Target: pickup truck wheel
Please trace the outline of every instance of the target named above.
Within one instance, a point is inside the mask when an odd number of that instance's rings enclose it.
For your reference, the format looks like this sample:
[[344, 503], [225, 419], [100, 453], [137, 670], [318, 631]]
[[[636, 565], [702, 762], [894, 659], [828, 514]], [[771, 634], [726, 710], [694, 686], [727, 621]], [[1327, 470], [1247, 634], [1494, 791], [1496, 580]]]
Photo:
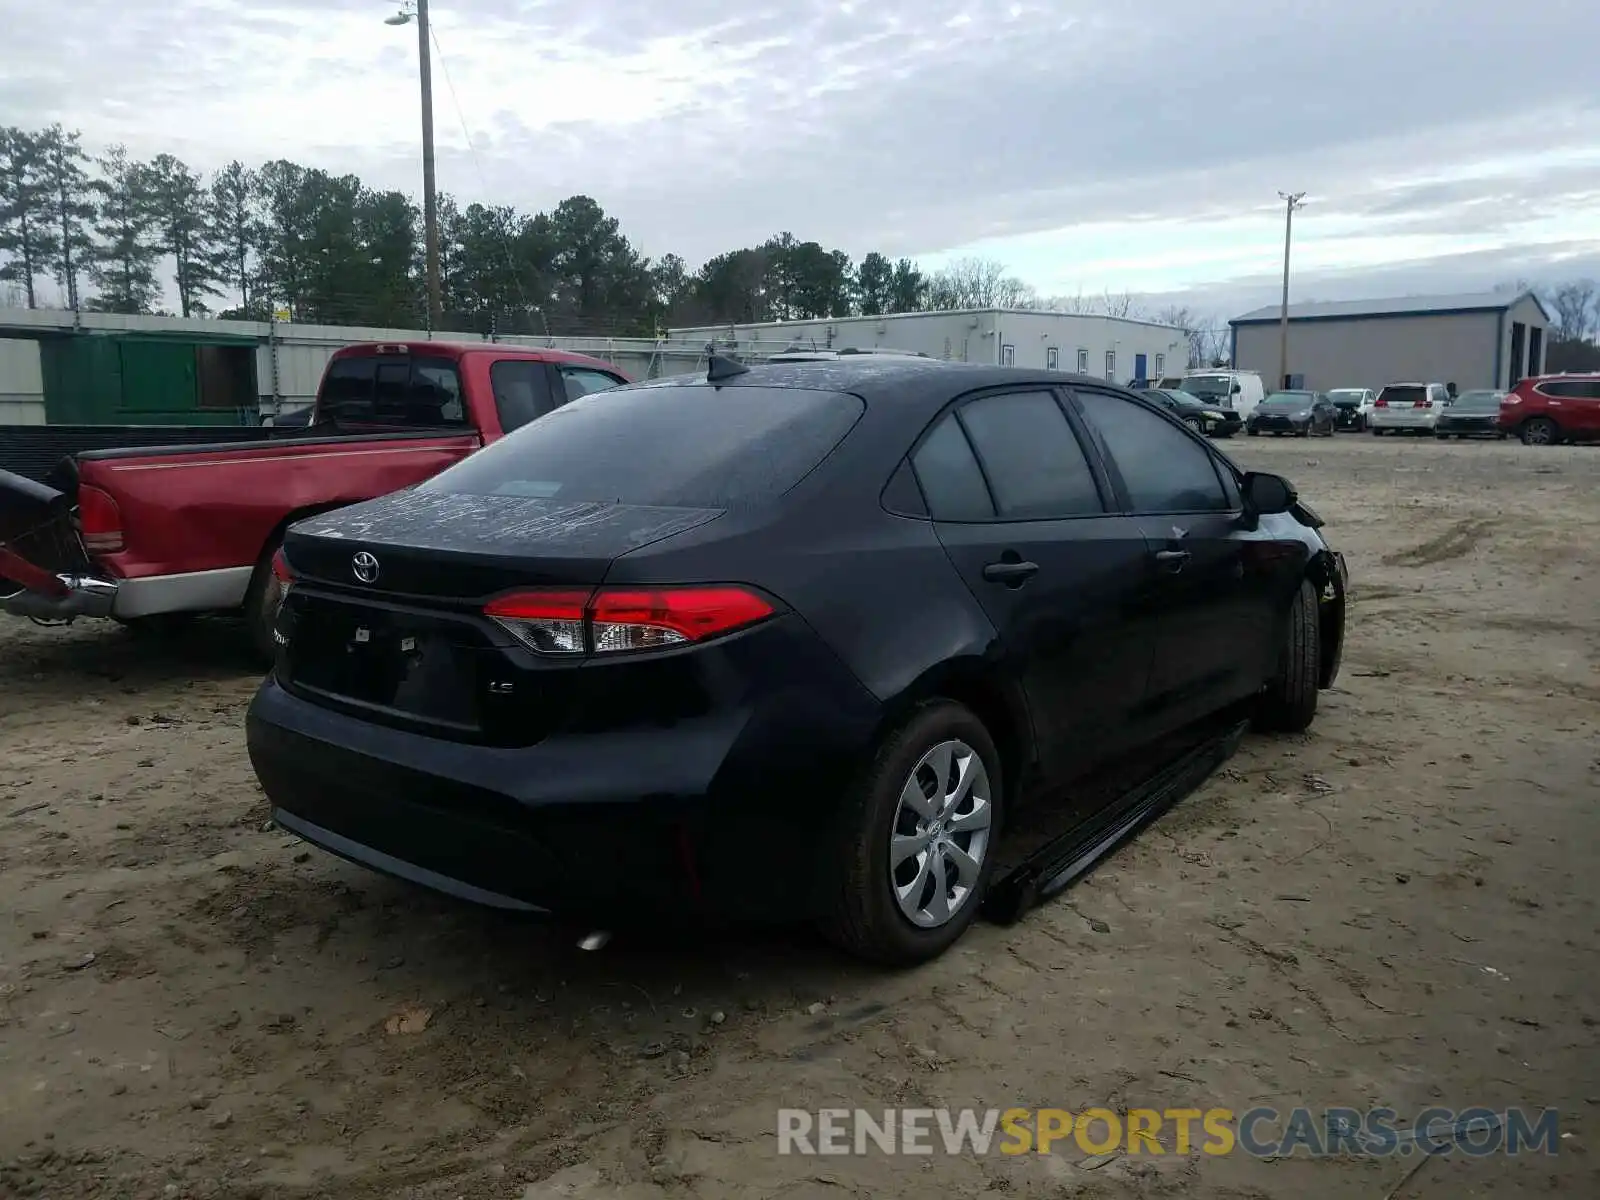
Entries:
[[1310, 580], [1303, 580], [1290, 605], [1276, 672], [1258, 699], [1253, 721], [1258, 730], [1278, 732], [1302, 732], [1312, 724], [1318, 705], [1318, 678], [1320, 658], [1320, 631], [1317, 589]]
[[254, 571], [246, 595], [243, 612], [252, 649], [261, 666], [270, 667], [274, 660], [276, 649], [273, 635], [278, 607], [281, 600], [281, 587], [272, 570], [272, 560], [280, 543], [276, 539], [268, 545]]
[[820, 930], [830, 941], [856, 956], [890, 965], [907, 966], [935, 958], [960, 938], [976, 917], [994, 867], [1000, 826], [1003, 783], [999, 756], [985, 726], [969, 709], [951, 701], [937, 701], [923, 707], [883, 739], [874, 758], [848, 796], [827, 867], [834, 894]]

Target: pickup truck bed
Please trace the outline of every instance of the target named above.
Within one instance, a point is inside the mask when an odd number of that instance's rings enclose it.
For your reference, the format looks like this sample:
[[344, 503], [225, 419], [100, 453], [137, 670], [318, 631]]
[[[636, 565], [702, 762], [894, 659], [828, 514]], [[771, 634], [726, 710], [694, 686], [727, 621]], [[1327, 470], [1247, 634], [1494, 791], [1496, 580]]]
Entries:
[[586, 391], [627, 382], [626, 377], [605, 362], [567, 353], [496, 345], [425, 343], [357, 345], [338, 350], [327, 366], [312, 425], [279, 429], [182, 427], [180, 441], [171, 428], [140, 428], [141, 445], [91, 448], [83, 442], [117, 440], [93, 427], [63, 427], [59, 448], [77, 440], [72, 454], [46, 466], [47, 436], [22, 453], [7, 445], [10, 474], [0, 473], [0, 611], [47, 621], [106, 616], [130, 625], [179, 614], [244, 609], [258, 652], [269, 656], [277, 590], [270, 562], [288, 526], [296, 520], [420, 483], [508, 431]]
[[44, 483], [63, 460], [83, 452], [110, 449], [128, 449], [207, 444], [223, 445], [307, 435], [306, 428], [278, 428], [257, 426], [128, 426], [106, 425], [0, 425], [0, 469]]

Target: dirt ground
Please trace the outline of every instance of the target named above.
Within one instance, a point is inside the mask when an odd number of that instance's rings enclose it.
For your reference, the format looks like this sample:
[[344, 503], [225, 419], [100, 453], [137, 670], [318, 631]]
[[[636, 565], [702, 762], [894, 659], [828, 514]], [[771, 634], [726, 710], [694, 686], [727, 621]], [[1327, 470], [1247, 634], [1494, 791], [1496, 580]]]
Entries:
[[[0, 1195], [64, 1197], [707, 1197], [1421, 1197], [1600, 1196], [1600, 954], [1600, 451], [1343, 436], [1336, 441], [1236, 440], [1239, 461], [1290, 475], [1348, 556], [1355, 590], [1344, 673], [1309, 736], [1249, 739], [1227, 768], [1088, 880], [1012, 928], [980, 926], [946, 959], [909, 974], [856, 968], [798, 933], [575, 949], [567, 933], [454, 904], [344, 864], [271, 827], [244, 753], [241, 718], [257, 681], [220, 621], [178, 645], [157, 646], [92, 622], [66, 630], [0, 623]], [[1431, 1159], [1397, 1191], [1413, 1160], [1098, 1155], [778, 1157], [778, 1106], [1292, 1107], [1556, 1107], [1562, 1115], [1559, 1155]]]

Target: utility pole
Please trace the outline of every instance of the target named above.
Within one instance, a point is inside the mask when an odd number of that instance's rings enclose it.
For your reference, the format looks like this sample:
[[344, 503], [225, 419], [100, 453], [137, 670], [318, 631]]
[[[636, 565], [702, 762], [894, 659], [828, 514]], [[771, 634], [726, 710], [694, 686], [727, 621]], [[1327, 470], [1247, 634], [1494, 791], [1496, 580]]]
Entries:
[[1280, 352], [1279, 357], [1278, 388], [1288, 388], [1288, 320], [1290, 253], [1293, 212], [1302, 205], [1306, 192], [1286, 193], [1281, 190], [1278, 194], [1286, 203], [1286, 217], [1280, 325]]
[[431, 37], [429, 19], [429, 0], [414, 0], [414, 9], [404, 7], [385, 22], [391, 25], [405, 25], [415, 18], [418, 30], [422, 128], [423, 198], [425, 237], [425, 262], [429, 332], [436, 331], [442, 322], [442, 314], [438, 220], [436, 190], [431, 65]]

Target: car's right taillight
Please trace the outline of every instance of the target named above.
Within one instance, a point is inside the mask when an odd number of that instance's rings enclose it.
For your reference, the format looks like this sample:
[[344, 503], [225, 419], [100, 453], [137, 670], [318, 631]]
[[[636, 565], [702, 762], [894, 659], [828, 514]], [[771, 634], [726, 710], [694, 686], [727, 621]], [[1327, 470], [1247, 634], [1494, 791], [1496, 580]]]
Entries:
[[774, 605], [753, 590], [737, 585], [709, 585], [650, 588], [603, 588], [592, 591], [535, 588], [498, 597], [485, 606], [484, 613], [531, 650], [544, 655], [571, 656], [663, 649], [702, 641], [741, 629], [773, 615]]
[[1514, 392], [1508, 394], [1501, 399], [1501, 406], [1513, 406], [1523, 402], [1523, 397]]
[[120, 511], [116, 501], [107, 493], [93, 486], [81, 485], [78, 489], [78, 521], [84, 549], [92, 553], [117, 553], [124, 549], [125, 544]]

